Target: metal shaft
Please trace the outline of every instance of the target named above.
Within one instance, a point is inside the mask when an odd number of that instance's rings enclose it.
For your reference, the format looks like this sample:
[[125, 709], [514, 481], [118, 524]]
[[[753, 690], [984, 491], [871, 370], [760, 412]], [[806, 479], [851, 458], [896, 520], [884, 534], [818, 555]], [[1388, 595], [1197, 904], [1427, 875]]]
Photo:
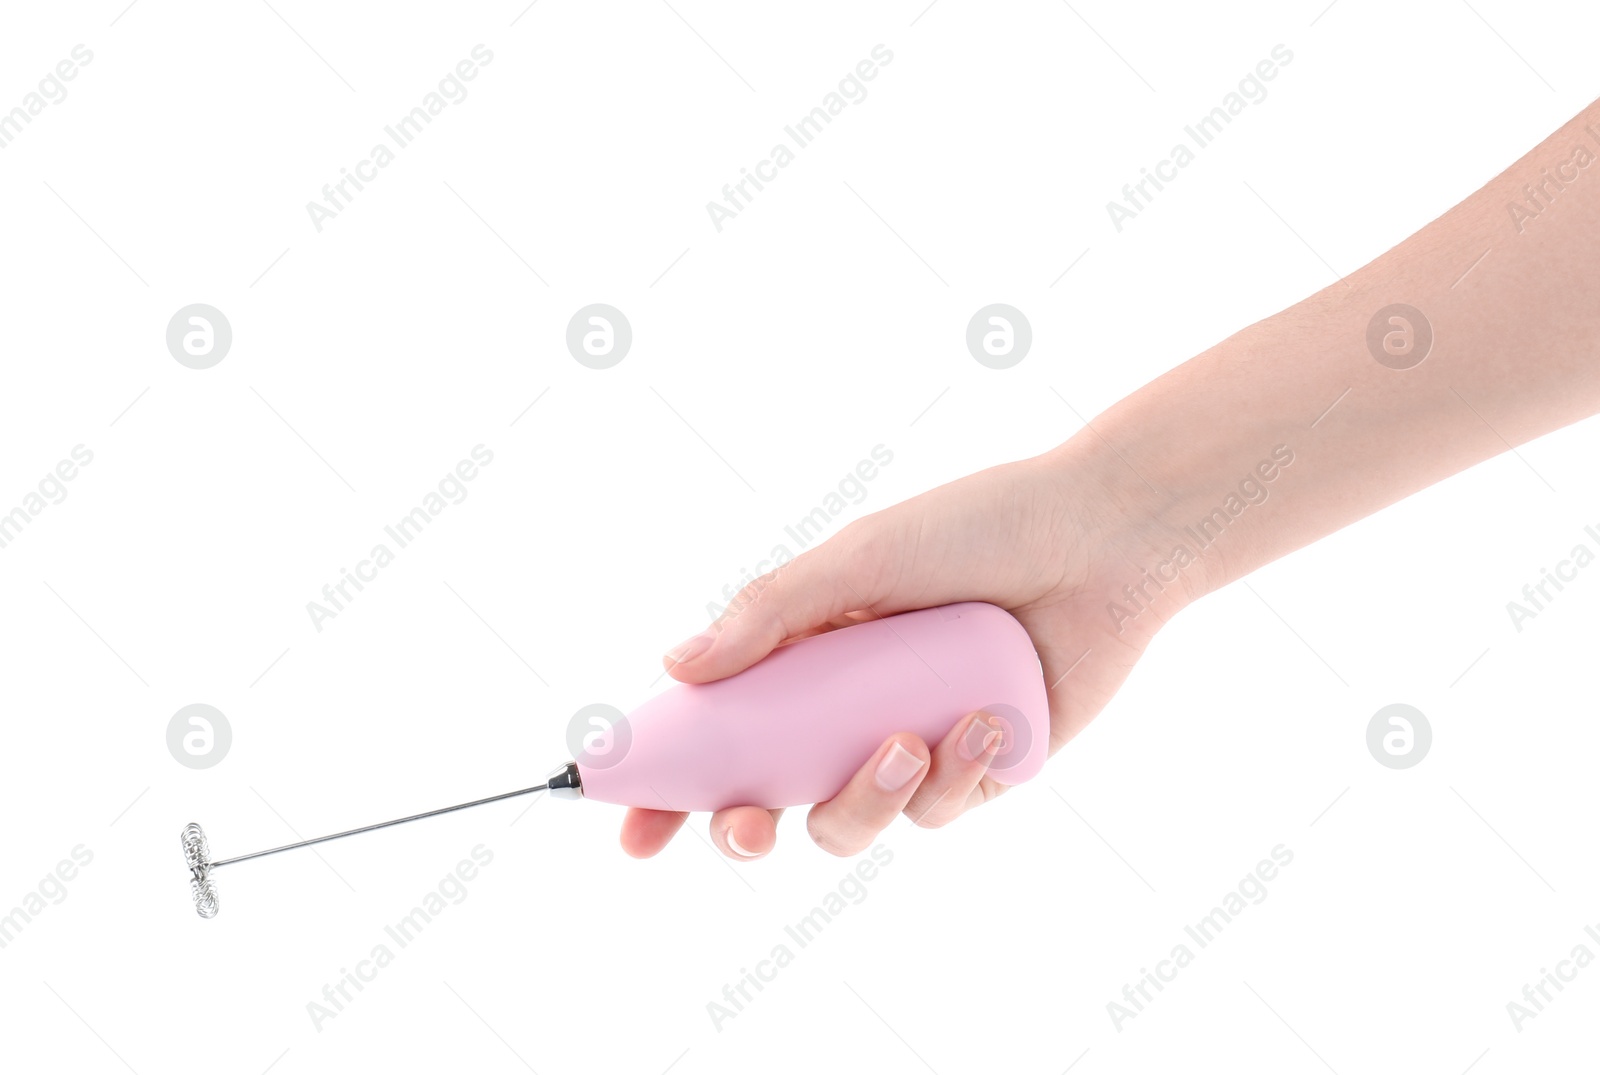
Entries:
[[387, 821], [376, 823], [345, 831], [216, 861], [209, 864], [212, 869], [225, 865], [338, 839], [425, 818], [550, 789], [550, 781], [539, 785]]

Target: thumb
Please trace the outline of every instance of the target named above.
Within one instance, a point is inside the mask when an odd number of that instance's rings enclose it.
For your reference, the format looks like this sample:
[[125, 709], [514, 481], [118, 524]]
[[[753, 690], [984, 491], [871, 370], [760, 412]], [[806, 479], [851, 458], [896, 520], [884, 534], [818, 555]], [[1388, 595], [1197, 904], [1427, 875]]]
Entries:
[[844, 529], [832, 539], [748, 584], [733, 598], [725, 614], [703, 632], [670, 649], [662, 660], [671, 676], [685, 683], [702, 683], [730, 676], [762, 659], [783, 641], [825, 626], [843, 614], [877, 605], [883, 597], [883, 580], [893, 575], [884, 569], [887, 558], [881, 541], [863, 535], [859, 522]]

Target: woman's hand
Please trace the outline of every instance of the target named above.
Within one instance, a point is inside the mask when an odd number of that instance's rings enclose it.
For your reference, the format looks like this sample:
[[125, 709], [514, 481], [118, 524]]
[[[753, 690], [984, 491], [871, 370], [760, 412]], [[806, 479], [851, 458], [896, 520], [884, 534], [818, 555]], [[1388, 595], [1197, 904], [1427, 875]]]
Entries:
[[[899, 612], [967, 600], [987, 601], [1010, 611], [1030, 634], [1041, 660], [1050, 700], [1052, 754], [1097, 715], [1123, 681], [1157, 627], [1188, 600], [1188, 586], [1168, 585], [1154, 603], [1128, 621], [1110, 616], [1106, 604], [1124, 582], [1140, 582], [1140, 570], [1129, 558], [1137, 544], [1108, 540], [1112, 519], [1118, 534], [1127, 532], [1128, 505], [1113, 504], [1114, 490], [1140, 484], [1125, 468], [1109, 482], [1088, 480], [1071, 444], [1048, 455], [983, 471], [869, 516], [745, 588], [719, 623], [675, 648], [664, 658], [672, 677], [690, 684], [721, 679], [751, 666], [785, 641]], [[988, 762], [1000, 746], [1000, 733], [982, 712], [967, 715], [937, 744], [903, 732], [887, 739], [837, 796], [810, 809], [808, 829], [815, 843], [838, 856], [859, 853], [901, 812], [924, 827], [940, 827], [1006, 788], [987, 775]], [[774, 847], [778, 812], [750, 806], [716, 811], [709, 826], [716, 845], [733, 858], [757, 858]], [[626, 851], [640, 858], [657, 853], [684, 823], [687, 814], [634, 808], [625, 819], [621, 840]]]
[[[988, 601], [1009, 610], [1027, 629], [1041, 658], [1050, 700], [1052, 753], [1104, 708], [1162, 623], [1193, 599], [1421, 489], [1532, 438], [1600, 412], [1600, 315], [1592, 298], [1600, 282], [1600, 183], [1570, 185], [1553, 208], [1561, 223], [1525, 228], [1509, 243], [1505, 207], [1524, 198], [1525, 181], [1600, 126], [1598, 101], [1476, 193], [1392, 250], [1297, 305], [1250, 326], [1132, 393], [1047, 455], [972, 475], [852, 524], [832, 539], [745, 588], [729, 618], [668, 654], [668, 669], [682, 682], [705, 682], [740, 672], [784, 641], [877, 616], [964, 600]], [[833, 800], [813, 807], [809, 827], [815, 841], [839, 855], [860, 851], [900, 811], [924, 826], [939, 826], [1004, 789], [986, 775], [988, 729], [973, 715], [938, 745], [894, 735]], [[734, 807], [712, 816], [713, 839], [735, 857], [757, 857], [773, 847], [775, 813]], [[654, 855], [683, 823], [684, 815], [633, 809], [624, 822], [623, 847], [636, 856]], [[1428, 345], [1399, 363], [1382, 333], [1402, 329]]]

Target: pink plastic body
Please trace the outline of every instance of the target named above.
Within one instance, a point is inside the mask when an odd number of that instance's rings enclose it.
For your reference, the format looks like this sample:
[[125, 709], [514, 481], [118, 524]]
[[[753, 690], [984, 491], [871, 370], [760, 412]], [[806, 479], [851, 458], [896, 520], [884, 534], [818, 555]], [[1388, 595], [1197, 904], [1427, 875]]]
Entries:
[[832, 631], [785, 645], [738, 675], [708, 684], [676, 686], [637, 707], [616, 730], [605, 756], [582, 754], [577, 760], [585, 798], [664, 810], [705, 811], [743, 804], [777, 809], [832, 799], [890, 734], [910, 731], [934, 746], [968, 713], [981, 709], [996, 715], [1005, 731], [1003, 748], [990, 762], [990, 775], [1004, 784], [1022, 783], [1038, 773], [1048, 755], [1049, 725], [1047, 695], [1038, 658], [1028, 634], [1008, 612], [986, 603], [963, 603], [909, 612]]

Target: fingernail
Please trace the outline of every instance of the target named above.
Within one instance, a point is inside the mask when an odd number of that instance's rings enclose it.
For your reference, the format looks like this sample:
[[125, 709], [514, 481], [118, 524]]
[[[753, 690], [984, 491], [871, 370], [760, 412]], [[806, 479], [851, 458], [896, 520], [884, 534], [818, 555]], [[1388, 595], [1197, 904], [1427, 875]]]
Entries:
[[875, 774], [875, 781], [883, 790], [892, 792], [903, 788], [926, 763], [896, 741], [877, 768]]
[[982, 744], [984, 753], [992, 756], [998, 753], [1003, 744], [1003, 731], [997, 729], [985, 737]]
[[981, 712], [975, 714], [958, 744], [958, 753], [967, 761], [975, 761], [992, 754], [999, 749], [995, 744], [1002, 736], [1001, 730], [993, 720]]
[[758, 857], [759, 853], [751, 851], [743, 847], [738, 841], [735, 835], [734, 830], [730, 827], [725, 833], [725, 838], [729, 846], [738, 856], [748, 859]]
[[685, 663], [697, 657], [710, 648], [714, 637], [708, 632], [694, 636], [667, 652], [666, 659], [673, 664]]

